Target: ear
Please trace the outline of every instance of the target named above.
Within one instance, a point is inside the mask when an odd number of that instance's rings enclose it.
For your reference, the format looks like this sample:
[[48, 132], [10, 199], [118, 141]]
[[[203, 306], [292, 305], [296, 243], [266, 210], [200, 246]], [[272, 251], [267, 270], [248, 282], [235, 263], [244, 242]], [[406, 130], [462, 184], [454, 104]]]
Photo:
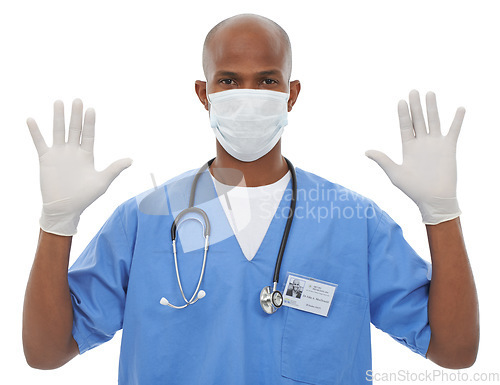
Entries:
[[289, 113], [292, 109], [292, 108], [295, 103], [300, 92], [301, 87], [300, 82], [299, 80], [295, 80], [291, 82], [290, 83], [290, 94], [288, 102], [288, 111]]
[[208, 101], [206, 93], [206, 90], [207, 86], [205, 81], [196, 80], [195, 83], [195, 91], [200, 101], [204, 106], [207, 111], [209, 110], [208, 105]]

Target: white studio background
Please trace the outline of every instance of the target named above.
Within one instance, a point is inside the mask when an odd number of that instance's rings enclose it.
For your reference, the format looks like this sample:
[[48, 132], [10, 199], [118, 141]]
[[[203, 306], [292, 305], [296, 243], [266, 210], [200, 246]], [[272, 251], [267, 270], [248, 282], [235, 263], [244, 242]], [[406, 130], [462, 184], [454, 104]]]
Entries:
[[[35, 118], [50, 145], [53, 100], [63, 99], [69, 120], [71, 100], [78, 97], [97, 110], [95, 158], [97, 170], [122, 157], [132, 157], [134, 162], [82, 216], [78, 235], [73, 238], [72, 263], [119, 203], [151, 187], [151, 172], [159, 183], [189, 169], [196, 168], [215, 154], [215, 143], [206, 112], [194, 94], [194, 80], [203, 79], [201, 56], [203, 40], [210, 28], [223, 19], [239, 13], [257, 13], [275, 20], [290, 34], [293, 50], [293, 79], [301, 80], [302, 90], [283, 136], [283, 153], [299, 167], [350, 188], [374, 200], [400, 224], [408, 241], [423, 258], [430, 260], [424, 224], [414, 203], [394, 186], [379, 167], [363, 155], [370, 148], [383, 150], [398, 162], [402, 159], [396, 105], [413, 87], [420, 91], [422, 100], [428, 90], [436, 92], [443, 130], [448, 129], [458, 105], [468, 108], [458, 147], [458, 192], [465, 238], [479, 293], [481, 316], [481, 345], [476, 365], [460, 373], [500, 373], [498, 361], [498, 288], [496, 274], [500, 269], [497, 237], [499, 209], [497, 204], [498, 150], [500, 124], [498, 118], [500, 71], [498, 7], [494, 1], [315, 1], [212, 1], [208, 2], [126, 1], [18, 1], [0, 3], [0, 128], [3, 135], [1, 158], [3, 217], [1, 224], [2, 266], [0, 283], [2, 340], [0, 382], [6, 384], [108, 384], [117, 382], [120, 333], [111, 341], [79, 357], [56, 371], [33, 370], [24, 362], [21, 334], [23, 296], [36, 247], [41, 200], [38, 176], [38, 159], [24, 120], [29, 116]], [[438, 366], [414, 354], [373, 327], [373, 370], [380, 373], [402, 370], [418, 373], [440, 370]]]

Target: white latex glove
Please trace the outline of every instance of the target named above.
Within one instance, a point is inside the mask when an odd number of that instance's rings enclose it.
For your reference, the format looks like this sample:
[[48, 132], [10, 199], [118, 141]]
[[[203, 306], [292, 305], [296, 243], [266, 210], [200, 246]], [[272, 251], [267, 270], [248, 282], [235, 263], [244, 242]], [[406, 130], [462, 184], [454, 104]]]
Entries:
[[27, 123], [39, 156], [40, 168], [40, 180], [43, 203], [40, 226], [45, 232], [66, 236], [74, 235], [77, 231], [77, 226], [82, 212], [95, 200], [105, 192], [111, 183], [123, 170], [131, 165], [132, 160], [128, 158], [116, 161], [104, 170], [99, 172], [95, 170], [93, 153], [95, 124], [95, 112], [92, 108], [86, 110], [82, 132], [82, 119], [83, 105], [81, 100], [75, 99], [73, 103], [67, 143], [65, 139], [64, 107], [62, 101], [55, 101], [54, 106], [53, 143], [52, 147], [47, 146], [36, 123], [32, 118], [28, 118]]
[[401, 190], [416, 203], [420, 210], [425, 224], [437, 224], [457, 217], [461, 214], [456, 196], [456, 182], [457, 178], [456, 163], [456, 145], [465, 112], [463, 107], [458, 108], [448, 133], [444, 137], [441, 133], [435, 93], [428, 92], [426, 96], [427, 115], [429, 131], [427, 130], [418, 92], [413, 89], [409, 95], [411, 118], [405, 101], [401, 100], [398, 105], [398, 110], [401, 132], [403, 155], [403, 163], [399, 165], [393, 162], [388, 156], [381, 152], [373, 150], [366, 151], [366, 156], [378, 163], [388, 176], [393, 184]]

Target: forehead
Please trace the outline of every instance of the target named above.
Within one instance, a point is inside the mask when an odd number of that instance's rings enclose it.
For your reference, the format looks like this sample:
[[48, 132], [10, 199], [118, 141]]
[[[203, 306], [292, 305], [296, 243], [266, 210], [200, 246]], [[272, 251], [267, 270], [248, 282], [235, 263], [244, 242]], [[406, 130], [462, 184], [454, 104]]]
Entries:
[[208, 49], [208, 56], [207, 69], [212, 73], [222, 70], [237, 72], [259, 72], [264, 70], [277, 69], [286, 72], [287, 56], [283, 37], [275, 27], [250, 23], [239, 23], [241, 24], [225, 26], [216, 32], [209, 44]]

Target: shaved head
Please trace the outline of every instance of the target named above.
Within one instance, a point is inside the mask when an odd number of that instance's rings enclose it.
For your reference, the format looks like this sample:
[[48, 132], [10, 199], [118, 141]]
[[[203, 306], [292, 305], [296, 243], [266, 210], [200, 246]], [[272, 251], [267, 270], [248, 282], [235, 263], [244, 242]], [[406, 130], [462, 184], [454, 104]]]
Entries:
[[290, 40], [287, 34], [283, 28], [273, 21], [260, 15], [250, 14], [241, 14], [229, 18], [222, 21], [212, 28], [207, 35], [204, 43], [202, 60], [205, 77], [209, 80], [214, 49], [220, 44], [227, 44], [228, 39], [236, 40], [241, 39], [243, 48], [245, 39], [251, 39], [255, 41], [255, 45], [260, 43], [254, 36], [259, 36], [265, 38], [273, 48], [274, 51], [282, 55], [287, 76], [287, 80], [290, 80], [292, 65], [292, 57]]
[[236, 89], [257, 89], [280, 92], [289, 94], [288, 105], [288, 111], [291, 111], [300, 91], [301, 86], [298, 80], [290, 80], [292, 65], [292, 57], [290, 41], [286, 32], [275, 22], [265, 17], [253, 14], [242, 14], [225, 19], [212, 28], [206, 37], [203, 49], [203, 68], [206, 81], [195, 80], [195, 92], [206, 110], [210, 112], [209, 94]]

